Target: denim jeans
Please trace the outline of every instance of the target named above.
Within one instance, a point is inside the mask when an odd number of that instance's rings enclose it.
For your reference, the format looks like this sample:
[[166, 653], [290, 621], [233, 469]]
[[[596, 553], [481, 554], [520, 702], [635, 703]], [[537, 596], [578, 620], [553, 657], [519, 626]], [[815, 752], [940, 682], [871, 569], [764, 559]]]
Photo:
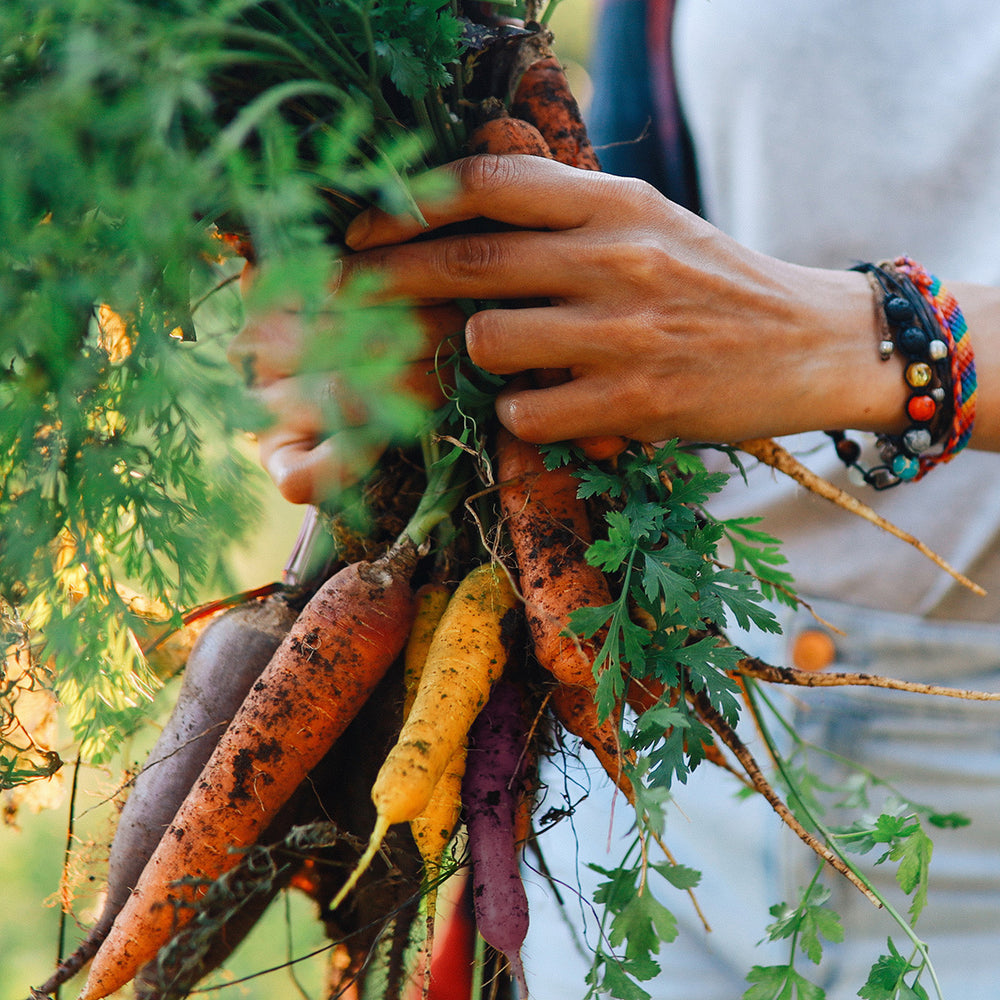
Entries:
[[[832, 826], [883, 808], [882, 796], [894, 791], [941, 814], [960, 812], [972, 822], [959, 830], [923, 825], [934, 842], [927, 904], [914, 929], [928, 948], [945, 1000], [996, 1000], [1000, 988], [1000, 705], [864, 687], [813, 689], [768, 687], [768, 692], [804, 739], [838, 756], [810, 753], [809, 765], [825, 782], [840, 783], [851, 771], [839, 758], [851, 759], [892, 785], [872, 788], [870, 810], [827, 814], [823, 821]], [[794, 900], [816, 871], [816, 856], [782, 825], [762, 797], [741, 798], [733, 777], [705, 763], [674, 794], [664, 839], [679, 861], [703, 871], [695, 895], [712, 931], [706, 932], [686, 895], [651, 877], [650, 887], [678, 919], [679, 938], [661, 949], [662, 975], [644, 985], [656, 1000], [737, 1000], [749, 986], [745, 977], [751, 966], [788, 963], [789, 941], [765, 942], [770, 905]], [[596, 940], [598, 923], [590, 901], [598, 876], [586, 868], [587, 862], [613, 868], [630, 825], [630, 808], [593, 769], [571, 771], [568, 779], [552, 764], [548, 771], [550, 804], [558, 805], [561, 791], [572, 802], [590, 780], [594, 787], [571, 817], [543, 833], [539, 845], [560, 886], [562, 906], [529, 861], [526, 875], [532, 907], [532, 926], [524, 954], [533, 996], [541, 1000], [578, 1000], [586, 993], [587, 943]], [[835, 637], [838, 661], [829, 668], [978, 690], [1000, 690], [1000, 628], [967, 623], [940, 623], [825, 602], [813, 602], [814, 610], [845, 633]], [[855, 998], [889, 937], [904, 956], [913, 950], [904, 932], [844, 879], [831, 872], [823, 879], [833, 892], [831, 905], [843, 918], [845, 942], [824, 944], [824, 959], [818, 968], [799, 952], [795, 969], [826, 990], [826, 1000]], [[872, 864], [885, 850], [854, 858], [904, 916], [913, 900], [895, 885], [896, 863]], [[775, 663], [789, 663], [781, 647], [791, 644], [800, 629], [817, 625], [809, 612], [798, 612], [785, 623], [785, 636], [756, 652]], [[929, 974], [920, 979], [931, 998], [936, 995]], [[753, 744], [752, 727], [743, 722], [740, 733]], [[754, 750], [763, 765], [767, 761], [758, 744]]]

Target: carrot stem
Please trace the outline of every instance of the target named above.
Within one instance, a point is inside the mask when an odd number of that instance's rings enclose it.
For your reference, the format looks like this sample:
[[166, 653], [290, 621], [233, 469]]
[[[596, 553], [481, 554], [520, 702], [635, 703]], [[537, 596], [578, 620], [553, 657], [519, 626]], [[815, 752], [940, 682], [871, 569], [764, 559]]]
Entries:
[[888, 677], [858, 672], [819, 672], [787, 667], [775, 667], [752, 657], [739, 661], [737, 669], [740, 674], [773, 683], [810, 687], [863, 686], [975, 701], [1000, 701], [1000, 693], [954, 688], [933, 684], [906, 681]]
[[812, 471], [772, 439], [751, 439], [735, 443], [736, 447], [773, 468], [784, 473], [806, 488], [849, 512], [861, 517], [914, 547], [963, 586], [980, 596], [985, 596], [985, 590], [955, 569], [915, 536], [899, 528], [858, 499]]

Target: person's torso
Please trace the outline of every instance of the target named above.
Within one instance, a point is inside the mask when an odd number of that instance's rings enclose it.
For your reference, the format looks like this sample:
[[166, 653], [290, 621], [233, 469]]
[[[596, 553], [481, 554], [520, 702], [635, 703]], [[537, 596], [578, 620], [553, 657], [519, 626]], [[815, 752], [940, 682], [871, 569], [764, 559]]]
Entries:
[[[942, 277], [1000, 284], [1000, 6], [991, 0], [881, 2], [838, 0], [816, 6], [791, 0], [679, 0], [674, 24], [673, 49], [681, 105], [693, 139], [705, 214], [714, 223], [750, 247], [800, 264], [835, 267], [907, 253]], [[749, 489], [736, 479], [711, 509], [719, 516], [763, 514], [766, 526], [782, 538], [799, 586], [806, 593], [903, 611], [995, 620], [1000, 603], [956, 592], [943, 574], [912, 549], [759, 467], [751, 472]], [[827, 438], [817, 433], [790, 442], [813, 468], [854, 492], [962, 568], [1000, 586], [1000, 456], [966, 451], [922, 480], [881, 493], [849, 484]]]

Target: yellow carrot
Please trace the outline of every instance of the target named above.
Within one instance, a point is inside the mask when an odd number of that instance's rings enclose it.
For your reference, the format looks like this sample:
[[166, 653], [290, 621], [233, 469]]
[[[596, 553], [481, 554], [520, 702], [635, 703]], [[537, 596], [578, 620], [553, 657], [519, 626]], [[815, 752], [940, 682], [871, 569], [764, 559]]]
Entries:
[[390, 825], [411, 821], [423, 812], [455, 752], [465, 742], [470, 726], [487, 700], [494, 681], [501, 675], [508, 656], [507, 645], [514, 632], [517, 597], [502, 566], [487, 563], [472, 570], [457, 587], [435, 631], [412, 707], [396, 743], [379, 772], [371, 792], [378, 816], [367, 848], [354, 871], [330, 905], [335, 910], [373, 859]]
[[[426, 809], [410, 821], [410, 829], [429, 875], [433, 877], [458, 821], [461, 809], [461, 788], [465, 767], [466, 748], [464, 741], [455, 751], [444, 772], [434, 789]], [[433, 637], [451, 596], [451, 592], [444, 584], [430, 583], [422, 586], [416, 594], [417, 612], [405, 653], [404, 664], [405, 697], [404, 702], [404, 719], [409, 715], [422, 676]]]

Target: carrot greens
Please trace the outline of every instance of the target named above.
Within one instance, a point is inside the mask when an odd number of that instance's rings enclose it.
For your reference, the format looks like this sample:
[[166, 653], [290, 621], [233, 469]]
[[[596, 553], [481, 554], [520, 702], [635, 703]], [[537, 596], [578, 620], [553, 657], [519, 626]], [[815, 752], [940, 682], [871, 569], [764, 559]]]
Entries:
[[[465, 871], [475, 795], [450, 804], [422, 860], [409, 825], [455, 761], [506, 664], [523, 693], [525, 756], [509, 762], [523, 788], [502, 784], [504, 844], [546, 851], [545, 826], [573, 811], [552, 806], [524, 761], [591, 752], [635, 813], [635, 828], [617, 863], [597, 867], [600, 922], [587, 995], [641, 1000], [678, 923], [660, 888], [693, 893], [701, 876], [666, 849], [672, 793], [708, 764], [724, 768], [767, 802], [823, 864], [798, 899], [775, 905], [767, 935], [790, 946], [788, 963], [751, 969], [745, 1000], [822, 1000], [803, 967], [841, 934], [826, 880], [833, 868], [886, 910], [913, 947], [907, 956], [890, 940], [859, 994], [869, 1000], [925, 999], [935, 974], [913, 924], [928, 905], [932, 829], [961, 826], [962, 818], [913, 801], [861, 768], [827, 785], [808, 746], [767, 697], [765, 682], [806, 683], [801, 674], [746, 659], [735, 634], [779, 632], [774, 604], [798, 605], [779, 542], [751, 519], [717, 519], [713, 500], [728, 478], [695, 447], [597, 438], [539, 449], [509, 436], [496, 422], [493, 398], [506, 381], [475, 368], [457, 330], [432, 363], [445, 403], [434, 413], [395, 387], [424, 334], [410, 304], [373, 304], [379, 282], [360, 278], [332, 292], [349, 223], [366, 206], [416, 215], [421, 196], [446, 193], [427, 170], [471, 151], [550, 157], [572, 166], [600, 169], [546, 25], [556, 4], [417, 0], [8, 0], [0, 6], [0, 615], [0, 791], [51, 778], [70, 755], [105, 764], [146, 720], [162, 677], [153, 651], [197, 616], [191, 607], [234, 588], [230, 554], [260, 528], [255, 488], [263, 481], [242, 440], [269, 420], [225, 358], [226, 343], [250, 310], [293, 309], [305, 332], [301, 375], [319, 379], [335, 369], [365, 406], [364, 428], [329, 393], [320, 408], [329, 433], [351, 426], [360, 454], [389, 446], [356, 486], [326, 497], [309, 518], [319, 572], [264, 585], [296, 618], [242, 701], [211, 721], [213, 754], [201, 776], [184, 775], [182, 803], [134, 884], [139, 886], [95, 961], [86, 995], [95, 1000], [134, 978], [180, 970], [186, 994], [285, 883], [314, 900], [331, 943], [329, 991], [398, 998], [405, 979], [435, 982], [434, 929], [427, 932], [426, 967], [414, 978], [420, 894]], [[469, 581], [480, 581], [479, 616], [444, 614], [427, 639], [442, 667], [405, 725], [403, 651], [422, 585], [464, 594]], [[506, 952], [522, 993], [531, 986], [530, 955], [522, 978], [515, 939], [494, 933], [459, 958], [479, 993], [492, 988], [481, 968]], [[867, 883], [853, 854], [894, 866], [907, 917]], [[234, 917], [256, 861], [265, 864], [245, 924]], [[790, 470], [772, 442], [741, 442], [743, 451]], [[748, 715], [771, 759], [761, 767], [741, 735]], [[482, 662], [481, 681], [456, 711], [469, 662]], [[502, 874], [520, 907], [517, 859], [506, 857]], [[536, 385], [557, 383], [566, 372], [529, 372]], [[249, 263], [256, 277], [243, 299], [238, 278]], [[405, 768], [396, 768], [401, 731], [409, 741]], [[828, 676], [830, 683], [863, 683], [862, 675]], [[737, 445], [721, 447], [740, 472]], [[234, 641], [218, 659], [244, 653]]]

